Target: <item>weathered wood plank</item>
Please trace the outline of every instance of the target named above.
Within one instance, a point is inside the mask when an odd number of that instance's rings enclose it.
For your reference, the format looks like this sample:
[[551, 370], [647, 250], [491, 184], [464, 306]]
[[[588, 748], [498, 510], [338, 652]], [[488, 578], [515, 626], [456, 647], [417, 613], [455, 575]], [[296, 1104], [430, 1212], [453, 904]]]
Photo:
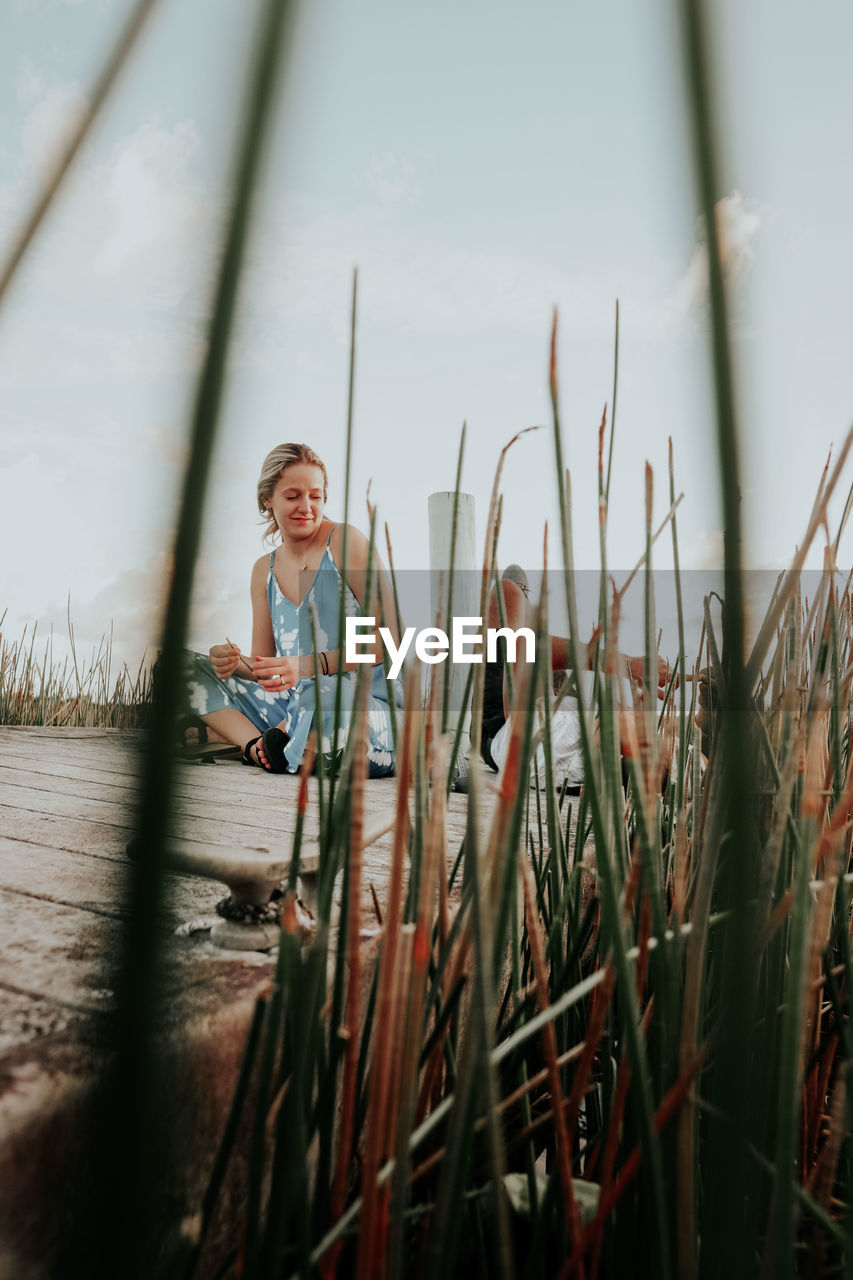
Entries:
[[102, 727], [89, 728], [85, 727], [12, 725], [4, 724], [0, 726], [0, 741], [14, 742], [20, 740], [38, 738], [47, 738], [53, 743], [64, 743], [75, 739], [93, 742], [100, 739], [106, 741], [113, 740], [130, 735], [141, 736], [141, 731]]
[[[132, 771], [136, 737], [114, 730], [26, 730], [0, 728], [0, 783], [3, 800], [0, 881], [7, 891], [69, 909], [123, 913], [124, 849], [133, 828], [133, 811], [138, 795], [138, 775]], [[263, 847], [287, 857], [294, 824], [298, 779], [293, 776], [274, 777], [230, 763], [208, 767], [182, 767], [177, 771], [178, 815], [177, 833], [185, 842], [241, 848]], [[366, 926], [374, 924], [371, 883], [384, 909], [387, 894], [392, 840], [390, 833], [371, 846], [365, 853], [365, 889], [361, 915]], [[203, 914], [222, 894], [221, 886], [176, 878], [170, 915]], [[390, 779], [368, 783], [365, 800], [368, 822], [392, 812], [398, 783]], [[454, 795], [450, 799], [448, 821], [448, 858], [454, 859], [464, 832], [468, 798]], [[316, 831], [316, 780], [310, 781], [306, 840]], [[483, 803], [484, 830], [493, 799], [487, 791]]]
[[47, 902], [0, 890], [0, 936], [3, 940], [3, 979], [23, 990], [97, 1012], [103, 1009], [110, 994], [105, 987], [108, 977], [106, 957], [118, 955], [121, 927], [118, 921], [77, 908]]
[[33, 843], [23, 844], [0, 835], [0, 889], [9, 892], [22, 893], [110, 915], [119, 919], [125, 890], [124, 868], [119, 861], [93, 858]]
[[[83, 770], [104, 783], [120, 779], [124, 785], [141, 787], [143, 783], [141, 768], [141, 753], [132, 745], [119, 743], [111, 747], [101, 747], [96, 744], [78, 743], [66, 744], [54, 751], [46, 749], [44, 739], [23, 740], [19, 745], [11, 745], [0, 740], [0, 765], [31, 768], [70, 777], [76, 776], [76, 770]], [[176, 756], [179, 774], [195, 780], [193, 784], [217, 781], [217, 785], [224, 783], [238, 789], [262, 775], [262, 771], [243, 766], [239, 760], [221, 760], [200, 765], [182, 760]], [[287, 775], [275, 775], [275, 779], [286, 779]]]
[[[181, 798], [198, 798], [227, 799], [241, 805], [255, 805], [260, 802], [272, 812], [289, 813], [295, 800], [295, 790], [290, 784], [294, 779], [278, 777], [268, 779], [255, 770], [247, 770], [238, 764], [237, 769], [227, 767], [227, 761], [212, 765], [180, 765], [176, 772], [174, 782], [175, 794]], [[71, 761], [47, 758], [34, 752], [0, 752], [0, 792], [7, 771], [25, 770], [37, 774], [45, 779], [65, 779], [116, 787], [137, 797], [142, 788], [142, 779], [138, 771], [117, 772], [104, 769], [91, 757], [77, 756]], [[258, 787], [257, 782], [271, 784]]]
[[[98, 781], [108, 782], [96, 770], [121, 776], [126, 780], [124, 785], [131, 786], [140, 782], [134, 744], [120, 741], [123, 730], [52, 730], [0, 727], [0, 764], [6, 764], [9, 755], [17, 762], [24, 753], [40, 762], [35, 771], [41, 771], [43, 760], [59, 776], [78, 776], [72, 771], [79, 767]], [[259, 803], [273, 802], [286, 806], [289, 794], [295, 795], [298, 784], [296, 775], [269, 775], [260, 770], [244, 768], [238, 761], [219, 761], [214, 765], [191, 765], [180, 763], [176, 772], [179, 785], [205, 791], [226, 789], [242, 794], [251, 787]], [[393, 806], [396, 793], [396, 779], [387, 778], [369, 781], [366, 791], [366, 802], [369, 808]], [[451, 815], [464, 819], [467, 803], [466, 796], [451, 795], [449, 805]], [[60, 735], [51, 745], [49, 751], [45, 751], [44, 738], [52, 733]], [[492, 786], [494, 775], [483, 768], [482, 773], [488, 789]], [[311, 801], [316, 797], [316, 779], [311, 779]]]
[[[181, 834], [186, 838], [196, 837], [206, 842], [231, 843], [246, 846], [273, 841], [278, 849], [286, 845], [295, 825], [295, 806], [298, 781], [295, 777], [269, 779], [258, 774], [260, 783], [278, 783], [278, 796], [269, 796], [259, 790], [250, 798], [240, 799], [232, 805], [229, 798], [214, 808], [181, 800], [176, 807], [181, 819]], [[109, 824], [121, 829], [124, 837], [133, 822], [133, 805], [127, 801], [122, 805], [113, 792], [98, 785], [77, 787], [58, 779], [55, 784], [35, 776], [25, 778], [21, 771], [9, 771], [16, 783], [3, 789], [2, 797], [6, 807], [6, 824], [25, 813], [44, 816], [46, 822], [56, 828], [53, 818], [84, 818], [90, 823]], [[393, 812], [394, 793], [383, 781], [369, 784], [365, 799], [366, 814], [371, 818]], [[448, 839], [458, 844], [464, 834], [467, 804], [465, 796], [451, 796], [448, 817]], [[312, 781], [309, 793], [308, 819], [309, 833], [316, 810], [316, 786]], [[57, 797], [80, 797], [73, 807]], [[492, 798], [486, 795], [483, 808], [486, 814], [491, 807]], [[216, 828], [221, 834], [212, 833], [210, 824], [217, 818]], [[191, 785], [186, 781], [181, 788], [189, 794]], [[287, 800], [283, 800], [281, 783], [285, 783]], [[194, 822], [202, 823], [197, 832], [191, 829]], [[50, 842], [47, 837], [36, 835], [40, 839]], [[0, 767], [0, 777], [6, 772]]]
[[[36, 769], [49, 762], [51, 770], [69, 768], [95, 769], [124, 777], [127, 785], [141, 785], [139, 742], [124, 742], [119, 739], [103, 742], [97, 738], [63, 738], [46, 750], [44, 737], [8, 739], [3, 737], [0, 725], [0, 764], [14, 766], [24, 758], [39, 762]], [[271, 775], [260, 769], [244, 767], [239, 760], [219, 760], [212, 764], [197, 765], [185, 762], [176, 757], [177, 775], [194, 786], [226, 786], [240, 792], [251, 786], [268, 795], [298, 785], [295, 774]], [[387, 793], [391, 800], [395, 789], [394, 778], [370, 780], [370, 790]]]
[[124, 861], [126, 845], [133, 835], [133, 828], [129, 825], [123, 827], [75, 817], [57, 816], [0, 806], [0, 820], [5, 835], [23, 844], [30, 843], [45, 844], [55, 849], [86, 854], [98, 858], [109, 858]]
[[[19, 804], [18, 792], [79, 797], [120, 806], [124, 814], [133, 813], [140, 797], [139, 790], [87, 779], [74, 779], [0, 766], [0, 795], [4, 804], [14, 807], [33, 808], [29, 797]], [[288, 815], [285, 806], [263, 804], [263, 823], [258, 823], [258, 807], [252, 796], [233, 796], [226, 798], [200, 795], [185, 786], [175, 797], [172, 810], [180, 819], [198, 819], [254, 828], [260, 825], [268, 826], [271, 821], [284, 826]], [[295, 811], [289, 825], [295, 827]], [[294, 794], [291, 807], [295, 809], [296, 798]]]
[[[119, 861], [100, 859], [36, 844], [22, 845], [0, 835], [0, 889], [86, 910], [120, 919], [126, 914], [128, 887], [126, 858]], [[222, 884], [199, 877], [178, 876], [168, 872], [164, 892], [164, 918], [170, 927], [194, 917], [210, 914], [227, 891]]]
[[[92, 874], [99, 875], [98, 864], [105, 861], [118, 865], [119, 872], [127, 867], [126, 843], [133, 836], [133, 831], [72, 818], [50, 818], [40, 815], [7, 809], [2, 813], [4, 835], [10, 843], [6, 846], [0, 838], [0, 882], [7, 878], [13, 862], [42, 859], [45, 850], [55, 854], [60, 865], [63, 856], [81, 857], [96, 865]], [[186, 881], [187, 886], [195, 886], [178, 908], [182, 920], [187, 914], [204, 914], [207, 910], [201, 904], [203, 886], [211, 885], [212, 901], [218, 901], [226, 892], [219, 882], [207, 881], [200, 877], [188, 877]], [[218, 846], [185, 839], [182, 843], [184, 850], [208, 853]], [[234, 845], [222, 845], [223, 853], [233, 853]], [[180, 884], [184, 877], [176, 877], [176, 882]]]
[[[85, 909], [0, 889], [0, 935], [3, 939], [3, 983], [9, 988], [97, 1014], [107, 1010], [113, 997], [112, 984], [121, 948], [121, 921]], [[269, 956], [254, 953], [237, 954], [216, 949], [204, 940], [174, 938], [171, 920], [161, 921], [164, 951], [162, 974], [164, 986], [164, 1010], [174, 1019], [208, 1004], [203, 987], [223, 969], [239, 974], [244, 970], [270, 972], [272, 962]], [[245, 983], [238, 981], [239, 990], [245, 990]], [[209, 913], [193, 911], [192, 915]]]
[[127, 731], [122, 728], [107, 728], [101, 724], [93, 729], [82, 726], [63, 726], [55, 727], [51, 724], [0, 724], [0, 738], [12, 741], [18, 737], [49, 737], [51, 742], [68, 741], [72, 739], [80, 739], [92, 742], [98, 739], [108, 740], [134, 733], [138, 736], [142, 732], [136, 728]]
[[[277, 853], [286, 850], [289, 845], [288, 834], [276, 817], [261, 813], [255, 823], [216, 820], [200, 816], [178, 814], [175, 826], [176, 834], [182, 838], [197, 839], [207, 843], [231, 843], [237, 847], [265, 847]], [[66, 795], [53, 791], [19, 787], [7, 787], [3, 794], [4, 807], [40, 814], [45, 813], [56, 817], [85, 818], [125, 829], [132, 816], [126, 805], [103, 800], [94, 800], [78, 795]]]
[[67, 1032], [73, 1023], [80, 1020], [81, 1015], [51, 999], [35, 999], [32, 993], [6, 988], [0, 981], [0, 1056], [6, 1051], [23, 1046], [35, 1041]]
[[[17, 1187], [15, 1204], [0, 1212], [0, 1235], [24, 1206], [65, 1201], [65, 1190], [47, 1189], [43, 1173], [47, 1153], [62, 1150], [72, 1154], [86, 1142], [85, 1124], [75, 1131], [71, 1120], [79, 1114], [79, 1089], [102, 1074], [108, 1022], [101, 1016], [112, 1007], [127, 896], [125, 845], [131, 836], [141, 785], [138, 749], [140, 735], [114, 730], [0, 729], [0, 1130], [0, 1184]], [[218, 950], [200, 936], [174, 938], [176, 922], [210, 914], [225, 890], [216, 882], [169, 874], [158, 927], [164, 948], [163, 1038], [171, 1055], [168, 1121], [195, 1138], [193, 1154], [181, 1163], [179, 1180], [205, 1166], [218, 1141], [255, 994], [272, 972], [269, 956]], [[174, 776], [179, 835], [188, 843], [225, 845], [230, 851], [263, 846], [286, 858], [295, 826], [298, 777], [269, 775], [228, 762], [204, 767], [181, 765]], [[361, 923], [365, 935], [376, 932], [370, 885], [386, 911], [393, 836], [385, 834], [365, 851]], [[369, 781], [364, 798], [368, 827], [395, 809], [397, 780]], [[455, 857], [465, 829], [468, 797], [453, 794], [448, 805], [448, 865]], [[190, 1212], [199, 1203], [204, 1177], [169, 1193]], [[317, 831], [317, 784], [310, 780], [306, 840]], [[494, 795], [485, 788], [481, 813], [484, 840]], [[364, 940], [366, 973], [377, 948], [376, 937]], [[334, 952], [337, 931], [333, 920], [331, 946]]]
[[[293, 830], [299, 779], [293, 775], [269, 777], [251, 770], [258, 783], [240, 786], [241, 779], [223, 765], [198, 767], [183, 766], [176, 773], [175, 796], [184, 807], [212, 804], [229, 807], [239, 822], [254, 825], [258, 815], [281, 824], [283, 830]], [[66, 794], [78, 794], [125, 804], [131, 816], [139, 799], [140, 789], [125, 782], [117, 775], [106, 777], [102, 771], [78, 765], [41, 770], [19, 760], [13, 768], [0, 763], [0, 802], [15, 803], [11, 787], [22, 784], [36, 790], [56, 790]], [[374, 813], [393, 806], [394, 793], [378, 785], [367, 795], [367, 812]], [[317, 808], [316, 779], [309, 781], [309, 812]]]

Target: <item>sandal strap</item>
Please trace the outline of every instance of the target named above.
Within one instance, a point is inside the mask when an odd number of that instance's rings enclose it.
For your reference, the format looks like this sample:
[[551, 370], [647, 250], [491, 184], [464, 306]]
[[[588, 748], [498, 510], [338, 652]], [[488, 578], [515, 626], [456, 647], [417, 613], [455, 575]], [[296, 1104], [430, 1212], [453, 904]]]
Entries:
[[261, 741], [263, 735], [259, 734], [248, 742], [244, 746], [240, 759], [242, 764], [252, 767], [264, 767], [259, 765], [259, 762], [252, 758], [250, 754], [251, 748]]
[[[289, 740], [288, 736], [277, 728], [269, 728], [246, 744], [240, 757], [242, 763], [249, 766], [260, 767], [269, 773], [283, 773], [287, 771], [287, 763], [284, 754], [284, 748]], [[264, 753], [264, 761], [260, 758], [254, 759], [250, 753], [252, 748], [260, 743]]]
[[[180, 747], [187, 748], [197, 745], [205, 745], [208, 741], [208, 727], [206, 723], [198, 714], [184, 714], [178, 718], [175, 727], [176, 739]], [[191, 744], [187, 742], [187, 732], [192, 729], [196, 731], [198, 738], [197, 743]]]

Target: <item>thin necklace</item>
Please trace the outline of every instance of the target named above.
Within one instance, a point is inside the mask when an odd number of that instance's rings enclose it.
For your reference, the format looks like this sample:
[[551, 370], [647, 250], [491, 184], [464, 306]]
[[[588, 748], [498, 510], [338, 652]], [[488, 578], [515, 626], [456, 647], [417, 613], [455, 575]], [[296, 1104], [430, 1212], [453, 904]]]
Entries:
[[322, 521], [312, 538], [305, 553], [305, 561], [298, 570], [298, 572], [304, 572], [308, 566], [308, 557], [319, 532], [322, 528]]

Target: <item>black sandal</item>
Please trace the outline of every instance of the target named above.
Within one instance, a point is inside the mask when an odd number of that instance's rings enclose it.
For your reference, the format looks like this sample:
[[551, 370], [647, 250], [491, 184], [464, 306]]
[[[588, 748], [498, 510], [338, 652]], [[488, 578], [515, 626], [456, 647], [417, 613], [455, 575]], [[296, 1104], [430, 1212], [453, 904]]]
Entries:
[[[178, 745], [181, 749], [191, 750], [197, 747], [206, 745], [208, 741], [208, 727], [206, 723], [200, 716], [193, 714], [186, 714], [179, 717], [175, 726], [175, 732]], [[195, 737], [191, 740], [190, 733], [194, 733]]]
[[[212, 763], [217, 759], [238, 757], [240, 753], [240, 747], [220, 740], [209, 740], [207, 723], [198, 715], [184, 715], [179, 718], [176, 725], [177, 750], [178, 758], [184, 762], [197, 764]], [[190, 740], [190, 733], [195, 733], [195, 741]]]
[[[283, 751], [290, 740], [288, 735], [278, 728], [270, 728], [248, 742], [245, 746], [240, 758], [244, 765], [259, 767], [267, 772], [280, 774], [288, 771], [287, 761]], [[251, 748], [260, 743], [267, 761], [263, 761], [259, 754], [257, 760], [250, 755]]]

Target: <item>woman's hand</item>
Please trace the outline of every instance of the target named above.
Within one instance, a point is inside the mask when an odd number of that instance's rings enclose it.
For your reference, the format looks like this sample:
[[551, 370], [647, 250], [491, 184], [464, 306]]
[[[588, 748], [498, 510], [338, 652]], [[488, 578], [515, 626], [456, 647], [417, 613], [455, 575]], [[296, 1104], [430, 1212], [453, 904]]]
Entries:
[[303, 676], [300, 659], [296, 658], [272, 656], [273, 657], [255, 657], [252, 661], [253, 674], [260, 686], [270, 692], [274, 692], [293, 687]]
[[226, 679], [232, 675], [240, 663], [241, 655], [239, 648], [231, 642], [212, 646], [209, 651], [209, 659], [215, 675], [220, 679]]

